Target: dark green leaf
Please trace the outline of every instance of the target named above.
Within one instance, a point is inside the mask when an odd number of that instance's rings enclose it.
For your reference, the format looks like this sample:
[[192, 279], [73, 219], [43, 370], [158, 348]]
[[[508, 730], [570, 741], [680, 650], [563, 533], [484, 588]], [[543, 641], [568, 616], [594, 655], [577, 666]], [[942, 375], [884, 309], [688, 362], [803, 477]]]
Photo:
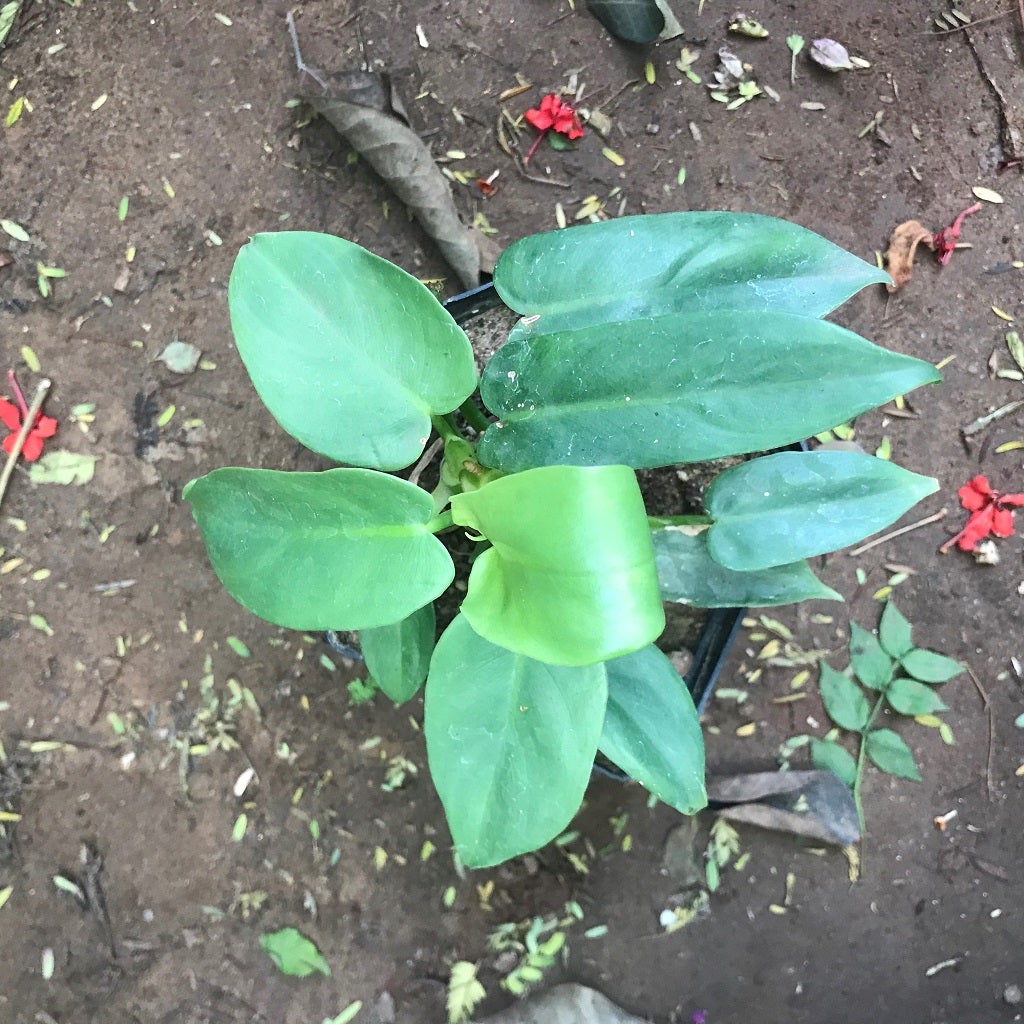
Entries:
[[855, 758], [843, 747], [834, 741], [812, 738], [810, 742], [811, 761], [815, 768], [830, 771], [848, 786], [853, 787], [856, 781], [857, 765]]
[[908, 621], [899, 611], [892, 600], [886, 603], [881, 616], [879, 627], [879, 640], [883, 650], [893, 658], [898, 660], [913, 648], [912, 639], [912, 627]]
[[798, 562], [754, 572], [738, 572], [719, 565], [708, 555], [705, 530], [694, 535], [679, 527], [668, 527], [652, 531], [659, 585], [663, 599], [702, 608], [755, 606], [760, 607], [788, 604], [815, 598], [842, 600], [840, 595], [817, 579], [806, 562]]
[[426, 678], [435, 639], [435, 610], [432, 602], [415, 611], [400, 622], [372, 629], [365, 629], [360, 632], [360, 646], [370, 674], [383, 693], [397, 704], [405, 702], [419, 690]]
[[494, 275], [495, 286], [505, 303], [524, 316], [542, 315], [545, 333], [674, 312], [708, 313], [729, 310], [790, 312], [810, 317], [823, 316], [866, 285], [890, 282], [890, 276], [810, 231], [778, 219], [752, 214], [700, 211], [626, 217], [528, 236], [508, 247], [500, 257]]
[[485, 369], [481, 385], [482, 400], [501, 422], [487, 429], [479, 449], [480, 461], [508, 472], [549, 464], [621, 464], [646, 468], [780, 448], [852, 418], [918, 386], [940, 378], [932, 364], [885, 350], [832, 323], [786, 312], [742, 310], [691, 311], [638, 319], [631, 309], [623, 321], [552, 333], [546, 317], [518, 324]]
[[484, 535], [493, 545], [474, 561], [462, 611], [475, 630], [491, 642], [544, 662], [563, 665], [588, 665], [638, 650], [654, 640], [665, 626], [646, 511], [634, 473], [625, 466], [584, 467], [544, 467], [497, 479], [477, 491], [454, 495], [451, 504], [454, 521]]
[[403, 480], [366, 469], [339, 469], [312, 474], [224, 467], [189, 483], [183, 492], [200, 527], [214, 571], [232, 596], [255, 614], [279, 625], [306, 630], [371, 628], [386, 625], [433, 600], [444, 591], [454, 578], [454, 566], [443, 544], [427, 529], [434, 510], [430, 494]]
[[885, 690], [892, 678], [894, 669], [894, 662], [882, 648], [875, 636], [855, 623], [851, 623], [850, 652], [851, 663], [856, 676], [865, 686], [878, 691]]
[[899, 678], [892, 683], [886, 694], [887, 700], [895, 710], [903, 714], [913, 716], [927, 714], [948, 710], [947, 706], [930, 686], [912, 679]]
[[430, 432], [430, 415], [453, 411], [474, 390], [476, 377], [471, 347], [463, 332], [424, 285], [394, 265], [345, 240], [311, 231], [256, 235], [238, 254], [229, 283], [229, 308], [238, 351], [261, 398], [284, 429], [304, 445], [335, 460], [380, 469], [399, 469], [412, 463], [422, 451]]
[[636, 43], [648, 43], [654, 41], [663, 30], [665, 19], [655, 0], [588, 0], [587, 6], [591, 12], [611, 34], [624, 41]]
[[888, 729], [877, 729], [868, 733], [866, 740], [866, 754], [879, 769], [895, 776], [913, 781], [920, 781], [921, 778], [914, 761], [913, 755], [909, 748], [898, 734]]
[[685, 814], [694, 814], [707, 804], [704, 783], [704, 748], [698, 716], [688, 689], [667, 657], [652, 645], [632, 654], [607, 662], [608, 704], [599, 746], [602, 753], [659, 799]]
[[887, 461], [859, 453], [843, 451], [818, 451], [805, 453], [783, 452], [752, 460], [722, 472], [711, 485], [705, 495], [706, 510], [716, 521], [709, 530], [708, 551], [718, 563], [736, 570], [756, 570], [830, 552], [856, 542], [894, 522], [918, 501], [937, 490], [937, 481], [909, 472]]
[[537, 848], [562, 833], [580, 806], [590, 774], [605, 715], [607, 687], [605, 666], [561, 667], [538, 662], [489, 643], [474, 632], [466, 619], [458, 615], [438, 641], [426, 686], [424, 727], [430, 771], [445, 809], [455, 846], [463, 863], [471, 867], [486, 867]]
[[329, 965], [312, 942], [295, 929], [290, 927], [260, 936], [259, 942], [261, 947], [272, 959], [281, 972], [289, 976], [305, 977], [315, 972], [330, 976], [331, 970]]
[[903, 667], [914, 678], [923, 682], [937, 684], [946, 682], [960, 674], [964, 671], [963, 666], [954, 660], [932, 651], [914, 648], [907, 653], [900, 659]]
[[866, 726], [870, 716], [870, 708], [864, 693], [856, 683], [824, 662], [820, 663], [819, 689], [825, 709], [834, 723], [844, 729], [859, 732]]

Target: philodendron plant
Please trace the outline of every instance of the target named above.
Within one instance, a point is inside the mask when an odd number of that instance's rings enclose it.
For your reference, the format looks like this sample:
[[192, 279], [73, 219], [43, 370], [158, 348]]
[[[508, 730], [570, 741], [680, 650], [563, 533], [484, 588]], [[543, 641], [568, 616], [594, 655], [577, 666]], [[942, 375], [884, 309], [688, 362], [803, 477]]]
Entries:
[[[849, 451], [777, 452], [732, 465], [709, 485], [700, 515], [649, 516], [634, 470], [777, 450], [940, 378], [932, 364], [884, 350], [822, 318], [854, 293], [888, 276], [805, 229], [764, 216], [698, 212], [624, 218], [525, 238], [505, 250], [493, 276], [500, 298], [522, 316], [478, 380], [469, 339], [426, 287], [405, 272], [347, 240], [308, 232], [259, 234], [240, 251], [230, 280], [229, 305], [238, 351], [263, 402], [290, 436], [344, 467], [309, 473], [223, 467], [185, 488], [217, 575], [236, 600], [271, 623], [302, 630], [358, 630], [369, 671], [388, 698], [405, 702], [425, 684], [424, 728], [430, 769], [463, 863], [485, 867], [545, 844], [565, 828], [579, 807], [598, 751], [680, 812], [693, 813], [705, 804], [701, 731], [687, 687], [655, 644], [664, 627], [663, 600], [706, 607], [779, 604], [835, 594], [815, 577], [805, 559], [849, 545], [889, 524], [937, 487], [934, 481], [877, 458]], [[451, 586], [456, 571], [443, 539], [455, 530], [478, 543], [459, 613], [436, 641], [433, 602]], [[396, 473], [420, 461], [434, 433], [443, 442], [438, 483], [432, 493]]]

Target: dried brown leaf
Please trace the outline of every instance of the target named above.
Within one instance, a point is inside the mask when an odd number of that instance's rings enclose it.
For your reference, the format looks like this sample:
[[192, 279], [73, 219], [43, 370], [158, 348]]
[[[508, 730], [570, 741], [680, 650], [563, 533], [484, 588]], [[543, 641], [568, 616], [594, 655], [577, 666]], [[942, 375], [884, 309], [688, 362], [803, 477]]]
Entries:
[[893, 280], [893, 284], [885, 286], [890, 293], [897, 291], [908, 283], [912, 275], [912, 268], [917, 246], [923, 243], [931, 250], [933, 246], [933, 233], [916, 220], [912, 220], [899, 224], [891, 236], [884, 258], [889, 273]]

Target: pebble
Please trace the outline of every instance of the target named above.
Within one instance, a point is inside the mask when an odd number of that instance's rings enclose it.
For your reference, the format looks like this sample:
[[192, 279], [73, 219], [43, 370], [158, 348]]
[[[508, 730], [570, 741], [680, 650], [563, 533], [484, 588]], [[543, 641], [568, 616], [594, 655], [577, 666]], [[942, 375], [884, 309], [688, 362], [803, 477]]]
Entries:
[[1019, 984], [1010, 984], [1005, 987], [1003, 995], [1003, 999], [1005, 1003], [1012, 1006], [1020, 1004], [1024, 998], [1024, 992]]

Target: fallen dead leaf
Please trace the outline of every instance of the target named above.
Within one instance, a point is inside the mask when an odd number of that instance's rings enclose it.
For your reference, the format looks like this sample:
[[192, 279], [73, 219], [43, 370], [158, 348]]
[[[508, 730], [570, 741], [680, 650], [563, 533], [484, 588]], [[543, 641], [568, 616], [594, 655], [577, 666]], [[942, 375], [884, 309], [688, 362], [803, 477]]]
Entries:
[[886, 286], [888, 291], [892, 293], [905, 286], [911, 278], [913, 263], [917, 246], [923, 243], [930, 249], [934, 248], [932, 232], [918, 221], [912, 220], [901, 223], [894, 231], [889, 242], [889, 246], [884, 255], [884, 260], [893, 283]]

